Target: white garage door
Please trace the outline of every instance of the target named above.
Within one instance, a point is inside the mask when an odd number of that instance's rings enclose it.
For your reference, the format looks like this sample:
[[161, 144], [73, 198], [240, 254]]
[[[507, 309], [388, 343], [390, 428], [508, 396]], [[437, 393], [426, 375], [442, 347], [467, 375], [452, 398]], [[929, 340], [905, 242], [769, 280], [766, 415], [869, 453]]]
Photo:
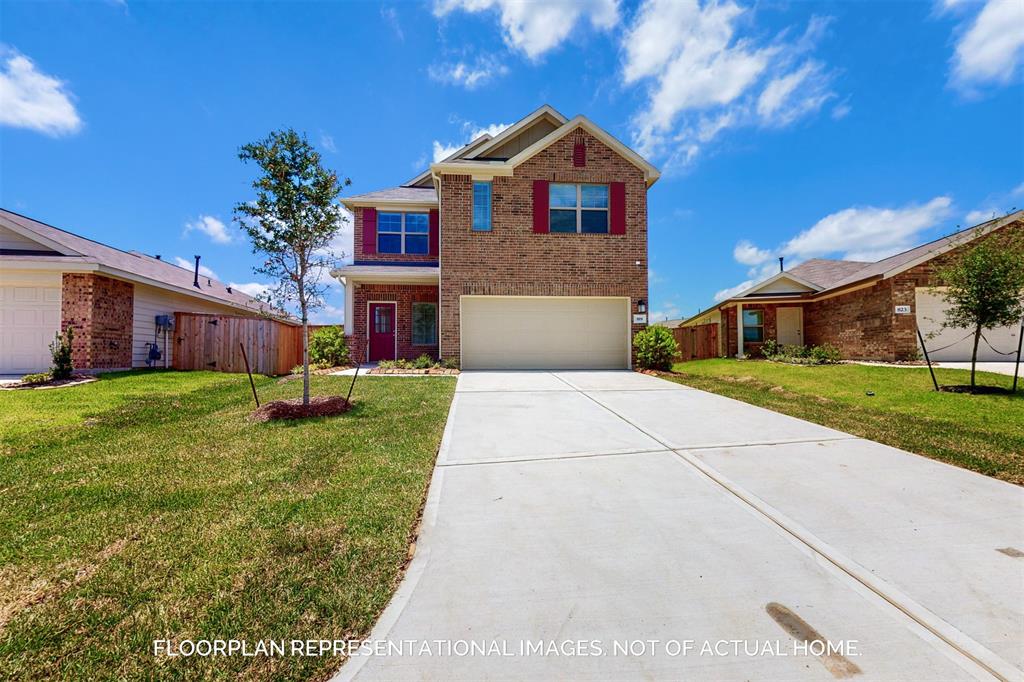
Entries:
[[49, 346], [59, 328], [61, 313], [61, 290], [57, 287], [27, 286], [2, 286], [0, 290], [0, 374], [22, 374], [43, 371], [50, 367]]
[[[971, 330], [958, 328], [942, 328], [947, 304], [944, 300], [942, 294], [926, 289], [917, 289], [916, 294], [916, 313], [917, 321], [932, 360], [952, 362], [970, 361], [973, 347], [973, 334]], [[978, 350], [978, 361], [1011, 361], [1015, 359], [1018, 344], [1019, 326], [1014, 326], [985, 331]], [[937, 334], [930, 338], [931, 333]]]
[[468, 369], [620, 369], [629, 367], [629, 299], [594, 297], [516, 297], [462, 296], [461, 301], [461, 367]]

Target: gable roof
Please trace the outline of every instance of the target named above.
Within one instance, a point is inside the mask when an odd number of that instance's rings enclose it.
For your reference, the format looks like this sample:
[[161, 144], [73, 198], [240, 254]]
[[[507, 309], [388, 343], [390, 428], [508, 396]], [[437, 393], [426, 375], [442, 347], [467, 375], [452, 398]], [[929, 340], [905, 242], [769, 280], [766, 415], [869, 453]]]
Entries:
[[760, 294], [761, 299], [773, 294], [781, 298], [797, 298], [808, 300], [873, 280], [890, 278], [1000, 228], [1024, 220], [1024, 209], [951, 234], [872, 263], [866, 262], [825, 259], [812, 259], [760, 282], [686, 319], [684, 323], [690, 322], [709, 311], [744, 298], [758, 298], [758, 292], [785, 277], [808, 287], [811, 291], [776, 292]]
[[139, 252], [127, 252], [66, 231], [5, 209], [0, 209], [0, 225], [51, 248], [56, 252], [51, 256], [29, 255], [0, 255], [0, 263], [33, 262], [65, 263], [70, 266], [98, 266], [102, 272], [133, 281], [147, 284], [250, 311], [271, 311], [266, 304], [234, 288], [228, 292], [227, 286], [217, 280], [200, 275], [198, 288], [193, 286], [194, 271]]
[[[629, 147], [581, 114], [568, 121], [559, 113], [549, 106], [545, 105], [504, 131], [481, 147], [472, 155], [457, 156], [431, 164], [430, 169], [435, 176], [446, 171], [456, 173], [468, 173], [477, 172], [490, 175], [512, 175], [516, 166], [520, 165], [578, 128], [582, 128], [641, 170], [649, 188], [660, 176], [660, 171]], [[542, 119], [560, 121], [559, 126], [543, 137], [508, 159], [491, 159], [486, 157], [487, 150], [496, 148], [523, 132]]]
[[358, 206], [374, 206], [380, 204], [408, 204], [412, 205], [437, 204], [437, 193], [434, 187], [417, 187], [402, 186], [356, 195], [342, 199], [342, 204], [351, 209]]
[[804, 280], [815, 284], [822, 288], [827, 288], [871, 264], [869, 262], [842, 260], [816, 258], [803, 262], [787, 271]]

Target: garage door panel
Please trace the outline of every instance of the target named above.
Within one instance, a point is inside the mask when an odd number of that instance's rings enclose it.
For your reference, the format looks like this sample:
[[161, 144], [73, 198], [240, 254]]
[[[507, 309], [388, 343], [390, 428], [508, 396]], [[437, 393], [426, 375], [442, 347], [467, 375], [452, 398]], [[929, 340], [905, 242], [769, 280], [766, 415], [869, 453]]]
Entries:
[[49, 344], [59, 329], [60, 317], [60, 289], [56, 287], [39, 287], [5, 286], [0, 288], [2, 332], [0, 332], [0, 374], [22, 374], [46, 370], [50, 364]]
[[[947, 306], [942, 293], [932, 291], [928, 289], [917, 289], [915, 298], [917, 323], [926, 343], [930, 359], [937, 361], [957, 362], [970, 361], [973, 347], [973, 332], [965, 328], [942, 328]], [[989, 362], [1009, 361], [1015, 358], [1020, 330], [1019, 326], [1012, 326], [983, 331], [985, 339], [980, 342], [978, 350], [978, 360]]]
[[629, 322], [628, 298], [572, 297], [467, 297], [461, 300], [461, 331], [462, 365], [468, 369], [483, 369], [624, 368], [628, 366]]

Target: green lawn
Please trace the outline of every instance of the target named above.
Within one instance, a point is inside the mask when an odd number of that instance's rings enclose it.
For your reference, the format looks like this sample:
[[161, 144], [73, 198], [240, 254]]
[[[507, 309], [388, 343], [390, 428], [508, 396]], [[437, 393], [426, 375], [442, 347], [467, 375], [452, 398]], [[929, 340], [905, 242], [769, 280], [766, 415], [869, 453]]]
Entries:
[[[154, 639], [331, 639], [365, 636], [397, 585], [428, 482], [455, 385], [453, 378], [361, 378], [354, 393], [355, 408], [345, 415], [297, 423], [253, 424], [245, 419], [253, 407], [247, 377], [215, 373], [135, 372], [107, 375], [95, 383], [55, 390], [0, 392], [0, 669], [5, 679], [222, 678], [325, 679], [340, 663], [339, 657], [157, 658], [151, 653]], [[282, 383], [260, 376], [256, 381], [263, 400], [301, 395], [301, 381]], [[344, 393], [348, 377], [313, 376], [314, 394]]]
[[[761, 361], [714, 359], [675, 364], [673, 374], [663, 376], [684, 384], [720, 394], [937, 459], [1018, 484], [1024, 484], [1024, 387], [1014, 396], [935, 393], [927, 368], [899, 368], [856, 365], [800, 366]], [[937, 368], [936, 373], [940, 384], [969, 384], [969, 371]], [[1013, 377], [987, 373], [979, 374], [979, 384], [1011, 386]]]

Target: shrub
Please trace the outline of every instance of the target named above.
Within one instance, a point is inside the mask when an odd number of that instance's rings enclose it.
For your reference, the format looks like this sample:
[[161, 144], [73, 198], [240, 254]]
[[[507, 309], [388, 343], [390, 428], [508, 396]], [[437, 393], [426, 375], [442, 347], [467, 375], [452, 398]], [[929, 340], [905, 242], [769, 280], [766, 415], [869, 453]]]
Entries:
[[661, 326], [650, 326], [636, 333], [633, 341], [636, 352], [638, 365], [645, 369], [669, 370], [678, 353], [678, 346], [670, 330]]
[[441, 366], [447, 369], [459, 369], [459, 360], [456, 358], [449, 358], [445, 358], [445, 359], [441, 361]]
[[54, 380], [61, 380], [70, 378], [74, 370], [72, 360], [72, 351], [73, 331], [73, 327], [68, 327], [63, 334], [58, 332], [55, 336], [54, 342], [49, 345], [52, 359], [52, 364], [50, 375]]
[[437, 366], [434, 360], [429, 354], [422, 354], [414, 360], [411, 366], [416, 369], [429, 369]]
[[349, 351], [342, 326], [328, 326], [316, 330], [312, 335], [309, 342], [309, 350], [310, 362], [325, 367], [345, 366], [349, 364]]
[[829, 344], [825, 344], [818, 346], [811, 346], [809, 355], [815, 364], [833, 364], [838, 363], [841, 359], [841, 354], [838, 348]]
[[394, 360], [380, 360], [377, 366], [382, 369], [412, 369], [413, 367], [412, 363], [409, 360], [402, 358]]
[[779, 355], [780, 349], [779, 345], [775, 339], [766, 339], [761, 346], [761, 351], [764, 357], [768, 359], [772, 359]]
[[20, 381], [22, 385], [33, 385], [45, 383], [51, 379], [51, 375], [48, 371], [43, 373], [36, 373], [23, 376]]

